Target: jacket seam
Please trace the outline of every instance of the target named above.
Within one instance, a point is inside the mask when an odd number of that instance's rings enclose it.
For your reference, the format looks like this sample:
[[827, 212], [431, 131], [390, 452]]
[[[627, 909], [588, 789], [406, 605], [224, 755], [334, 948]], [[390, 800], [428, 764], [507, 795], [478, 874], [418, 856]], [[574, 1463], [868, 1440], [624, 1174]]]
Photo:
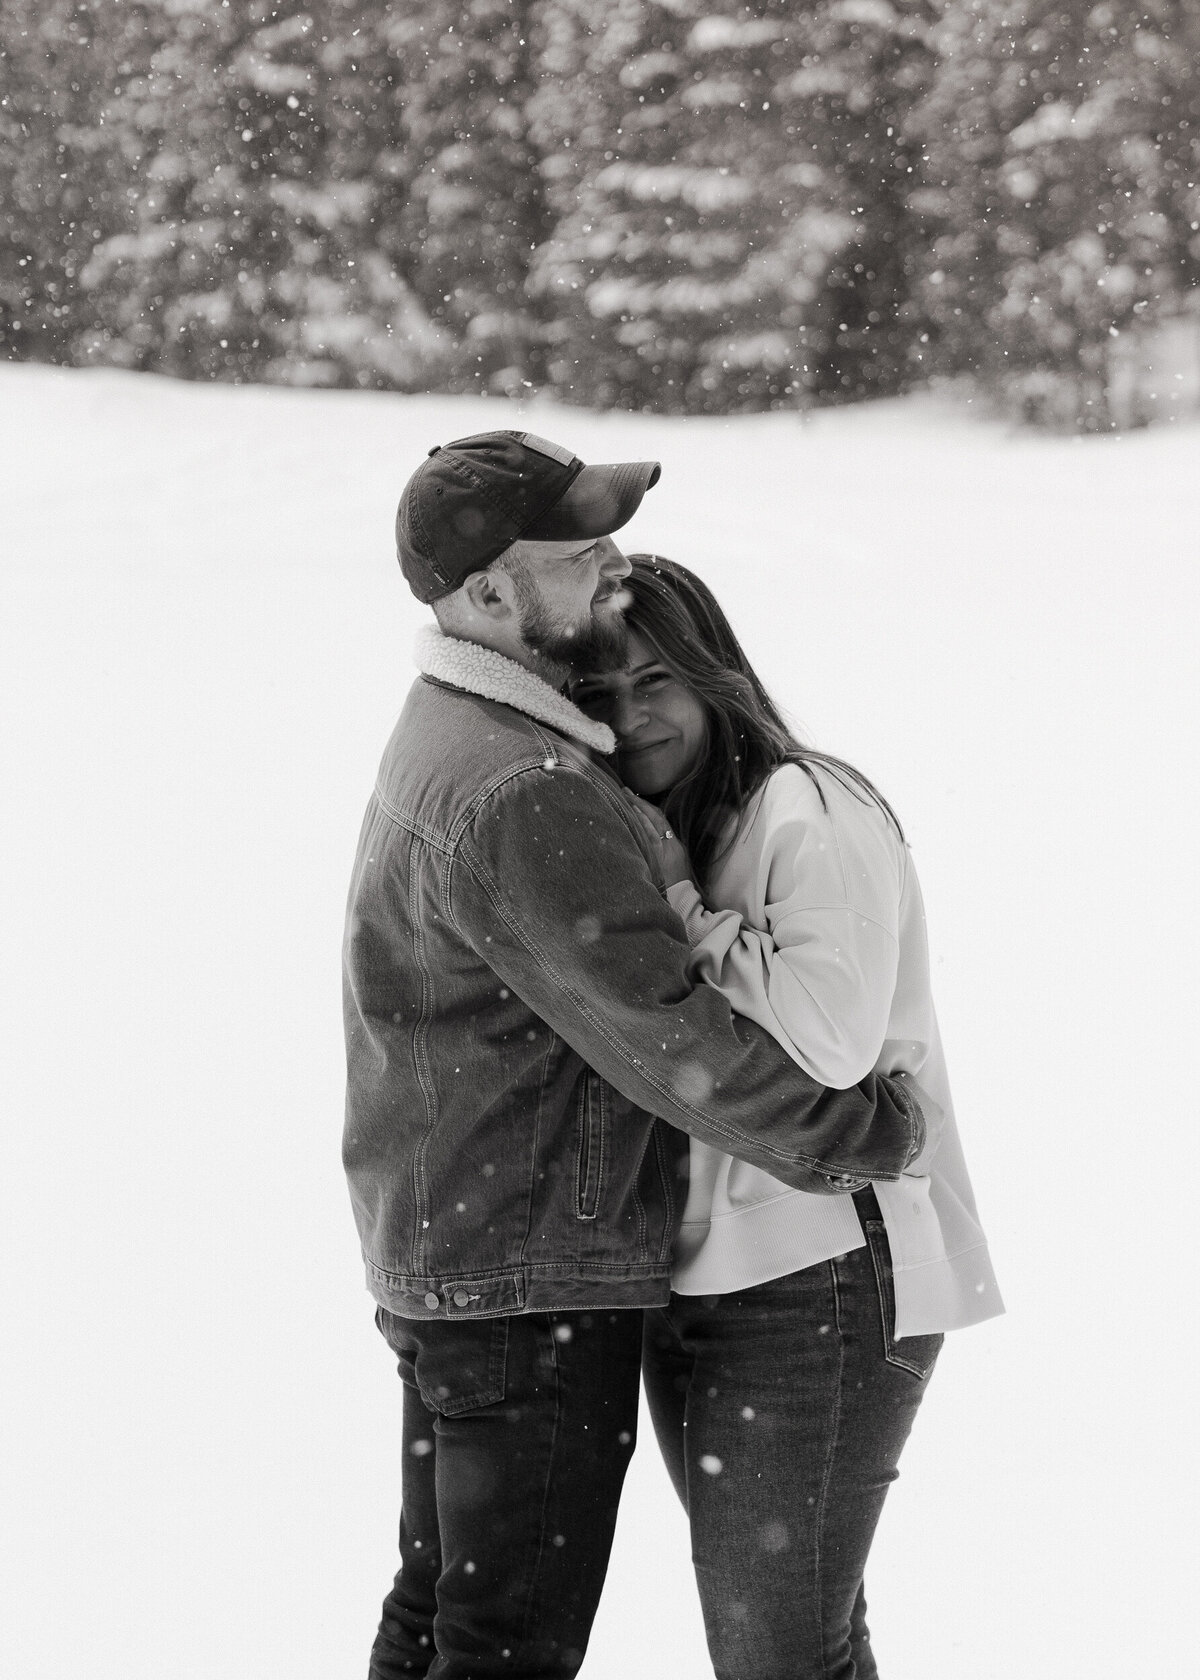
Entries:
[[[561, 755], [553, 740], [542, 736], [549, 754], [537, 759], [522, 760], [497, 777], [475, 796], [467, 812], [454, 824], [449, 837], [449, 863], [445, 876], [447, 913], [456, 931], [469, 943], [473, 943], [472, 937], [459, 921], [453, 904], [451, 878], [453, 862], [465, 855], [463, 836], [479, 815], [485, 803], [519, 776], [538, 770], [559, 769], [584, 776], [592, 787], [608, 802], [628, 825], [629, 819], [627, 809], [607, 785], [605, 775], [589, 774], [589, 766]], [[468, 866], [477, 880], [482, 880], [480, 873], [468, 860]], [[536, 731], [539, 727], [534, 720], [528, 720]], [[488, 877], [488, 897], [493, 898]], [[665, 888], [660, 888], [661, 896], [666, 897]], [[480, 853], [474, 852], [482, 866]], [[502, 915], [506, 925], [512, 926]]]
[[370, 1273], [382, 1283], [410, 1287], [414, 1292], [437, 1283], [446, 1288], [454, 1284], [481, 1283], [502, 1280], [515, 1280], [520, 1276], [548, 1275], [565, 1270], [624, 1274], [633, 1283], [647, 1275], [656, 1276], [669, 1269], [669, 1261], [647, 1259], [636, 1261], [608, 1261], [565, 1254], [560, 1259], [540, 1261], [517, 1259], [509, 1265], [488, 1269], [404, 1273], [388, 1269], [367, 1258], [366, 1265]]
[[[421, 981], [421, 1011], [413, 1032], [413, 1057], [426, 1111], [426, 1127], [413, 1152], [413, 1177], [415, 1212], [412, 1253], [414, 1269], [426, 1259], [423, 1234], [428, 1226], [429, 1199], [425, 1168], [425, 1157], [437, 1118], [435, 1089], [428, 1064], [426, 1038], [432, 1011], [432, 991], [424, 949], [424, 932], [422, 920], [414, 915], [411, 922], [414, 956]], [[410, 849], [408, 887], [410, 904], [415, 901], [414, 883], [417, 861], [416, 849]]]
[[543, 735], [537, 725], [530, 723], [545, 749], [541, 757], [520, 760], [508, 766], [476, 793], [466, 811], [460, 814], [448, 833], [433, 829], [393, 803], [377, 782], [375, 795], [385, 816], [408, 832], [425, 841], [442, 853], [453, 855], [462, 832], [472, 823], [485, 802], [510, 781], [531, 770], [562, 767], [565, 762], [551, 739]]
[[537, 1176], [536, 1163], [542, 1158], [541, 1141], [543, 1118], [543, 1108], [546, 1098], [549, 1076], [549, 1071], [555, 1036], [548, 1024], [543, 1023], [546, 1027], [548, 1038], [541, 1064], [536, 1110], [534, 1114], [530, 1147], [531, 1170], [528, 1174], [525, 1226], [520, 1245], [521, 1265], [527, 1264], [525, 1257], [534, 1226]]
[[445, 836], [398, 809], [392, 804], [383, 790], [377, 782], [375, 789], [375, 796], [385, 817], [410, 834], [424, 841], [440, 851], [449, 850]]
[[[664, 1201], [665, 1214], [658, 1258], [661, 1263], [670, 1264], [675, 1239], [678, 1230], [677, 1205], [670, 1163], [666, 1150], [663, 1127], [666, 1123], [653, 1116], [651, 1124], [651, 1132], [647, 1147], [653, 1147]], [[637, 1178], [640, 1174], [642, 1162], [639, 1162], [639, 1172], [634, 1178], [633, 1191], [643, 1237], [643, 1251], [647, 1249], [648, 1228], [645, 1208], [637, 1188]], [[642, 1161], [644, 1162], [646, 1151], [643, 1151]]]

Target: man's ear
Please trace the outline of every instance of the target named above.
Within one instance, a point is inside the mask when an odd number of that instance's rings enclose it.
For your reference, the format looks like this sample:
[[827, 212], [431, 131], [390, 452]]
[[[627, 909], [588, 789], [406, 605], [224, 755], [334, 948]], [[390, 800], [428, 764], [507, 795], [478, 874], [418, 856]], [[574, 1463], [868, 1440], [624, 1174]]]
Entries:
[[506, 572], [498, 568], [491, 571], [483, 571], [472, 574], [465, 580], [461, 587], [472, 609], [495, 622], [502, 622], [513, 615], [515, 608], [515, 593], [512, 581]]

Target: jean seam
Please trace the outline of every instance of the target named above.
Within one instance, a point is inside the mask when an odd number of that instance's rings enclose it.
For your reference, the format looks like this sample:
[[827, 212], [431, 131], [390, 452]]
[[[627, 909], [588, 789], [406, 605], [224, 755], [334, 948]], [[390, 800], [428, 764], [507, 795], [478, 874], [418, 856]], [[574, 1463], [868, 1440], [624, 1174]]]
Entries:
[[538, 1542], [526, 1596], [524, 1619], [522, 1625], [522, 1639], [528, 1642], [534, 1621], [534, 1611], [540, 1581], [542, 1561], [546, 1551], [547, 1512], [561, 1423], [562, 1399], [562, 1387], [558, 1340], [555, 1335], [551, 1315], [547, 1315], [547, 1327], [555, 1389], [553, 1421], [545, 1470], [544, 1492], [539, 1517], [539, 1529]]
[[493, 1391], [499, 1390], [499, 1398], [504, 1399], [507, 1393], [507, 1373], [509, 1325], [507, 1318], [498, 1318], [493, 1321], [493, 1327], [490, 1340], [489, 1381]]
[[822, 1550], [829, 1485], [838, 1444], [838, 1436], [841, 1420], [845, 1362], [845, 1337], [837, 1275], [836, 1262], [830, 1261], [828, 1266], [834, 1310], [833, 1319], [838, 1337], [838, 1362], [836, 1391], [832, 1414], [828, 1448], [823, 1469], [814, 1540], [814, 1598], [817, 1614], [818, 1637], [820, 1641], [822, 1670], [825, 1666], [825, 1609], [821, 1587], [823, 1575], [822, 1564]]

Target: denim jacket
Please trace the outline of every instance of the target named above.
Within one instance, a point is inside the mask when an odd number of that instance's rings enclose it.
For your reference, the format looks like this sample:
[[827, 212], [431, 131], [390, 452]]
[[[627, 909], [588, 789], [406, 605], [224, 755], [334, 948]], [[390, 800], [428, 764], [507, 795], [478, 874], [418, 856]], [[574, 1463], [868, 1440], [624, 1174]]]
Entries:
[[428, 630], [420, 641], [422, 667], [387, 748], [362, 830], [349, 897], [344, 960], [348, 1085], [343, 1152], [371, 1293], [388, 1310], [405, 1317], [458, 1316], [663, 1304], [669, 1293], [671, 1251], [686, 1194], [687, 1132], [806, 1191], [841, 1192], [867, 1178], [893, 1180], [922, 1147], [926, 1123], [905, 1084], [873, 1074], [845, 1092], [819, 1086], [760, 1028], [734, 1015], [717, 991], [688, 981], [689, 938], [667, 900], [618, 782], [589, 749], [612, 750], [611, 734], [522, 667], [490, 650]]

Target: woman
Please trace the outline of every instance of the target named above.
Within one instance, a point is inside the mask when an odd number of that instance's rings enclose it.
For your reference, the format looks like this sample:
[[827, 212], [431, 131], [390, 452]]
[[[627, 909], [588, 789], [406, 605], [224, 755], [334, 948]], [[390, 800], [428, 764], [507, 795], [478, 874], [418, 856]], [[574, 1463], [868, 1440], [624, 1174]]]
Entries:
[[799, 1192], [693, 1139], [690, 1182], [669, 1306], [646, 1316], [645, 1379], [655, 1427], [676, 1488], [687, 1507], [709, 1646], [718, 1680], [863, 1680], [877, 1675], [866, 1624], [862, 1574], [883, 1501], [946, 1331], [1003, 1311], [959, 1146], [933, 1007], [920, 891], [895, 814], [866, 778], [838, 760], [803, 747], [790, 734], [705, 585], [678, 563], [639, 554], [628, 579], [630, 656], [623, 672], [582, 678], [571, 691], [580, 708], [614, 728], [621, 776], [659, 842], [669, 898], [690, 933], [693, 977], [720, 988], [736, 1009], [770, 1031], [804, 1069], [827, 1085], [846, 1088], [874, 1070], [911, 1073], [945, 1118], [901, 1180], [834, 1196]]

